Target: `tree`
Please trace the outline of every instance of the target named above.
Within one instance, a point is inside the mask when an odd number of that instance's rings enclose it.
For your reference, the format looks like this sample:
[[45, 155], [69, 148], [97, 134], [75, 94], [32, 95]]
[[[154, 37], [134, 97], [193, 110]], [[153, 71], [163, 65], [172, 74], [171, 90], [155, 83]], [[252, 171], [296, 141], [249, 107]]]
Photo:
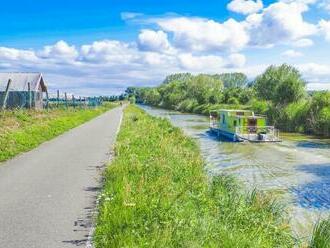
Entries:
[[247, 85], [248, 81], [247, 76], [243, 73], [225, 73], [221, 74], [218, 74], [214, 75], [214, 77], [222, 81], [224, 85], [225, 88], [241, 88]]
[[305, 82], [302, 78], [301, 74], [297, 69], [292, 66], [284, 64], [280, 66], [273, 66], [268, 67], [264, 73], [256, 78], [254, 85], [257, 95], [261, 99], [274, 101], [272, 102], [276, 105], [286, 105], [293, 102], [296, 102], [302, 98], [305, 94]]
[[196, 99], [199, 104], [211, 103], [213, 104], [221, 102], [222, 96], [223, 85], [222, 81], [211, 76], [203, 74], [200, 74], [200, 75], [193, 77], [188, 81], [187, 80], [186, 85], [187, 97], [191, 99]]
[[175, 81], [184, 82], [188, 80], [192, 77], [194, 77], [189, 73], [175, 73], [177, 74], [172, 74], [167, 76], [163, 82], [163, 84], [167, 84], [172, 82]]

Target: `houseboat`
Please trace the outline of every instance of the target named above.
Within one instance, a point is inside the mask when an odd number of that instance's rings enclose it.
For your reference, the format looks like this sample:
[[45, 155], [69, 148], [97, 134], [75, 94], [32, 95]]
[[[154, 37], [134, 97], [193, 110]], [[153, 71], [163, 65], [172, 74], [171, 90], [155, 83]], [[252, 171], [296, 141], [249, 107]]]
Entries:
[[210, 129], [212, 133], [214, 133], [220, 137], [224, 137], [234, 142], [238, 141], [263, 142], [277, 142], [281, 141], [279, 137], [279, 131], [272, 126], [267, 126], [267, 121], [265, 116], [259, 115], [255, 115], [253, 111], [247, 110], [231, 110], [221, 109], [223, 110], [210, 111]]

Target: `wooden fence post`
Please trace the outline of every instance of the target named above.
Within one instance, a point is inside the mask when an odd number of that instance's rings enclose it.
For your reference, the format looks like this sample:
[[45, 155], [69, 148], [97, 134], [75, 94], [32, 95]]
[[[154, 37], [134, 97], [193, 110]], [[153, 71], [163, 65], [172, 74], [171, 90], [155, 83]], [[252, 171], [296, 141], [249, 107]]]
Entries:
[[30, 109], [32, 106], [31, 89], [31, 86], [29, 81], [28, 84], [28, 108]]
[[59, 107], [60, 101], [60, 94], [59, 96], [60, 93], [58, 89], [57, 91], [57, 107]]
[[67, 100], [67, 93], [65, 91], [64, 95], [65, 101], [65, 106], [68, 107]]
[[4, 93], [2, 105], [2, 109], [3, 111], [6, 107], [8, 94], [9, 94], [9, 88], [12, 80], [10, 78], [7, 83], [7, 85]]
[[46, 109], [48, 109], [49, 105], [49, 98], [48, 89], [46, 92]]

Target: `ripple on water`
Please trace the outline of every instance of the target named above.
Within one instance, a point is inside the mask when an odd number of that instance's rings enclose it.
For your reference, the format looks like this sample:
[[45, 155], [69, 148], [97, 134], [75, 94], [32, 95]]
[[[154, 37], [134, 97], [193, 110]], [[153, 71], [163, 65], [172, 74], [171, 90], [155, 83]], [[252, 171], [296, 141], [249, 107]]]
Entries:
[[295, 203], [304, 208], [308, 208], [323, 209], [330, 210], [330, 163], [326, 163], [324, 164], [310, 164], [297, 166], [297, 170], [313, 175], [315, 179], [311, 182], [301, 184], [291, 189], [294, 195]]

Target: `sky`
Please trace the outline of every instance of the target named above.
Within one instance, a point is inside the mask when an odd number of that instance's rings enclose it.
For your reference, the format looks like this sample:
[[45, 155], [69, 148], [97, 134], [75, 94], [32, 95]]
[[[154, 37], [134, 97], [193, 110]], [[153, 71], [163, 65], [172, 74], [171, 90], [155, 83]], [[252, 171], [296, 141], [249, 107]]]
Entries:
[[78, 95], [105, 95], [120, 94], [127, 86], [152, 86], [160, 84], [166, 75], [179, 72], [204, 73], [243, 72], [252, 80], [269, 66], [287, 63], [297, 67], [306, 81], [308, 90], [330, 89], [330, 0], [203, 0], [157, 0], [109, 0], [77, 1], [23, 0], [17, 1], [2, 1], [0, 11], [0, 71], [42, 72], [52, 95], [57, 89]]

